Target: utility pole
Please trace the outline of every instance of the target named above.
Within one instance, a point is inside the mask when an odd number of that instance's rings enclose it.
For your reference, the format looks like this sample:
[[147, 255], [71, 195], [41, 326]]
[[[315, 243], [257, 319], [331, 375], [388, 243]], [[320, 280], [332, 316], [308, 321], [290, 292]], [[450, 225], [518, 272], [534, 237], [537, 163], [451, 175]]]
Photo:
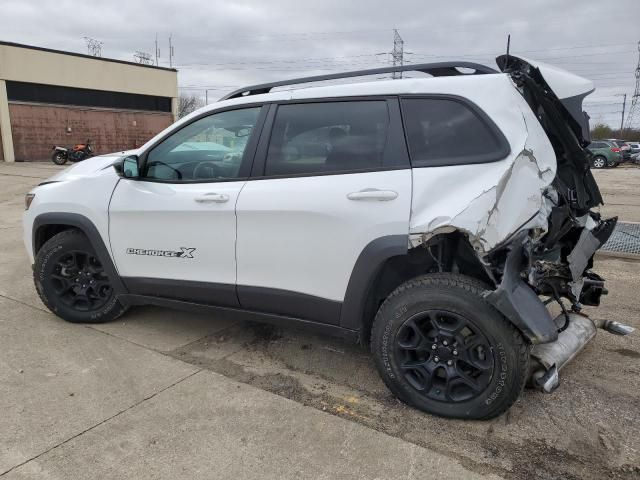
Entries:
[[623, 133], [625, 115], [626, 103], [627, 93], [623, 94], [623, 99], [622, 112], [620, 128], [620, 137], [622, 137], [622, 131]]
[[160, 50], [158, 44], [158, 36], [156, 32], [155, 41], [155, 65], [158, 66], [159, 64]]
[[171, 68], [172, 66], [172, 61], [174, 54], [174, 49], [172, 45], [172, 36], [170, 33], [169, 38], [169, 63]]

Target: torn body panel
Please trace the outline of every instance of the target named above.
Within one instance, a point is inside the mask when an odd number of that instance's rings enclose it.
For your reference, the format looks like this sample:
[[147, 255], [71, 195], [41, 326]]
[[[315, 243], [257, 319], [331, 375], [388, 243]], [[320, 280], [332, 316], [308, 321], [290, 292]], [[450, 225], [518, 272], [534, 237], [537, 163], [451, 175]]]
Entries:
[[[487, 292], [485, 298], [514, 323], [532, 344], [556, 342], [559, 333], [568, 327], [570, 316], [561, 299], [569, 299], [573, 312], [578, 312], [582, 304], [597, 305], [605, 290], [603, 280], [591, 270], [594, 252], [609, 238], [617, 219], [603, 220], [589, 209], [602, 203], [600, 193], [589, 169], [588, 139], [584, 138], [584, 122], [574, 110], [570, 111], [544, 80], [539, 69], [520, 59], [512, 59], [509, 63], [499, 59], [497, 64], [512, 66], [502, 70], [510, 76], [514, 98], [509, 98], [504, 110], [492, 115], [509, 141], [511, 152], [505, 159], [492, 164], [448, 166], [446, 175], [437, 168], [414, 169], [414, 187], [410, 234], [410, 248], [429, 244], [431, 238], [442, 233], [456, 231], [465, 235], [496, 288]], [[589, 94], [589, 85], [570, 76], [555, 75], [553, 81], [574, 97]], [[540, 296], [547, 296], [561, 304], [567, 323], [559, 329]], [[518, 123], [520, 134], [507, 128]]]
[[[414, 170], [414, 187], [410, 231], [410, 247], [421, 245], [437, 234], [455, 230], [465, 233], [475, 250], [483, 256], [522, 229], [538, 229], [547, 230], [548, 216], [556, 196], [552, 183], [556, 175], [556, 161], [553, 148], [540, 124], [517, 91], [513, 89], [513, 97], [508, 98], [501, 116], [493, 118], [506, 135], [511, 147], [511, 152], [505, 159], [495, 163], [438, 167]], [[513, 109], [513, 103], [521, 105], [520, 109]], [[504, 129], [502, 125], [507, 125], [512, 128]]]

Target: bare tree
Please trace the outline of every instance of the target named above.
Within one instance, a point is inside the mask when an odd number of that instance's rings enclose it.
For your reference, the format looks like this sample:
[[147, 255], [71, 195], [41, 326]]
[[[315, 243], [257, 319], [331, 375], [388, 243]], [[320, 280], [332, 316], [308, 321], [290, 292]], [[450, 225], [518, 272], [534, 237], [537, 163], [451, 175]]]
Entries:
[[191, 95], [181, 94], [178, 101], [178, 118], [181, 118], [191, 113], [204, 105], [204, 101], [199, 96]]

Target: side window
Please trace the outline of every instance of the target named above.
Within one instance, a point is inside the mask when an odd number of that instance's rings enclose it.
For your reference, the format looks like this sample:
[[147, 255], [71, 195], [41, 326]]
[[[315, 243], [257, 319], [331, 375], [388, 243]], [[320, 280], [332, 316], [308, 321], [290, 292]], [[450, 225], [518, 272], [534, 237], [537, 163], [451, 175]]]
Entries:
[[240, 178], [245, 148], [258, 119], [260, 107], [220, 112], [200, 119], [179, 130], [156, 146], [148, 154], [143, 178], [175, 182], [212, 181]]
[[593, 142], [589, 145], [588, 149], [589, 148], [595, 149], [606, 148], [606, 144], [605, 144], [601, 142]]
[[389, 129], [389, 114], [386, 101], [343, 101], [339, 102], [294, 104], [279, 106], [275, 118], [265, 166], [265, 176], [283, 175], [307, 175], [381, 168]]
[[489, 120], [484, 118], [465, 103], [452, 99], [420, 98], [404, 98], [402, 102], [402, 112], [412, 165], [417, 167], [461, 164], [484, 163], [504, 159], [509, 153], [509, 145], [500, 131]]

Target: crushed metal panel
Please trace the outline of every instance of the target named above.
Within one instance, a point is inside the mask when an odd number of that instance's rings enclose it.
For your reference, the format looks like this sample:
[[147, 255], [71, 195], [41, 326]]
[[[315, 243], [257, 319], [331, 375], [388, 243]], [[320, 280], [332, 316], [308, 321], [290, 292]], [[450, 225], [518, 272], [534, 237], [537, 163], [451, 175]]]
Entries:
[[[466, 234], [474, 248], [480, 253], [486, 253], [523, 228], [538, 228], [546, 232], [550, 212], [556, 194], [551, 185], [556, 175], [556, 163], [553, 149], [545, 133], [528, 106], [519, 109], [510, 104], [496, 120], [512, 147], [512, 153], [504, 160], [495, 163], [414, 169], [414, 185], [420, 185], [421, 191], [414, 190], [410, 232], [410, 247], [416, 247], [435, 235], [456, 229]], [[512, 128], [502, 128], [506, 122], [519, 123], [520, 135]]]

